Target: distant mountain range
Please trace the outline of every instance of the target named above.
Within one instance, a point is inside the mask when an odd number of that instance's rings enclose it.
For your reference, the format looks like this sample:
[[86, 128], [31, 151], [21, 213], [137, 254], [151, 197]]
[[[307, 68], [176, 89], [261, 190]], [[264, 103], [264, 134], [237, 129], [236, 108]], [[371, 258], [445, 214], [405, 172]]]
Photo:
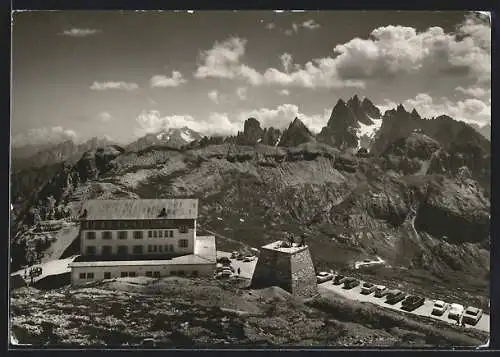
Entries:
[[[328, 145], [341, 150], [365, 148], [373, 154], [380, 154], [389, 144], [414, 132], [420, 132], [440, 142], [445, 148], [461, 143], [475, 143], [484, 150], [490, 150], [491, 125], [482, 126], [474, 124], [467, 124], [444, 115], [434, 118], [422, 118], [416, 110], [409, 112], [401, 105], [382, 114], [378, 108], [367, 98], [361, 99], [356, 95], [346, 101], [339, 99], [333, 108], [329, 119], [318, 135], [314, 135], [297, 116], [285, 130], [272, 127], [263, 128], [257, 118], [250, 118], [245, 121], [243, 130], [231, 137], [207, 137], [187, 127], [165, 129], [156, 133], [149, 133], [124, 147], [126, 151], [138, 152], [149, 147], [158, 146], [176, 149], [191, 148], [215, 144], [230, 143], [249, 146], [262, 145], [285, 147], [295, 146], [309, 142], [316, 142]], [[32, 167], [41, 167], [67, 161], [74, 163], [87, 151], [103, 146], [115, 144], [106, 138], [95, 137], [84, 143], [77, 144], [70, 140], [58, 144], [30, 145], [12, 149], [13, 166], [15, 170]]]

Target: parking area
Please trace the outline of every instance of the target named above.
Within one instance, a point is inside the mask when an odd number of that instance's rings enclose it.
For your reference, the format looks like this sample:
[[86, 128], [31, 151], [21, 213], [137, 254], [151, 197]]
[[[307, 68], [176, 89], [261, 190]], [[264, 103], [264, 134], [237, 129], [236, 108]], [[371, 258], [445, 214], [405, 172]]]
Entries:
[[[391, 309], [401, 311], [401, 313], [408, 313], [438, 319], [452, 324], [456, 324], [456, 321], [448, 318], [448, 310], [441, 316], [436, 316], [431, 314], [434, 302], [433, 300], [426, 299], [423, 305], [412, 311], [405, 311], [401, 309], [402, 305], [402, 301], [393, 305], [385, 303], [386, 299], [385, 297], [379, 298], [375, 297], [373, 293], [366, 295], [361, 294], [361, 288], [362, 282], [357, 286], [351, 289], [344, 289], [344, 284], [334, 285], [331, 280], [330, 280], [318, 285], [320, 291], [330, 291], [349, 299], [368, 302]], [[483, 314], [480, 320], [475, 326], [465, 325], [465, 328], [473, 328], [484, 331], [489, 332], [490, 328], [490, 322], [489, 315]]]
[[[368, 302], [404, 313], [408, 313], [441, 320], [451, 324], [456, 324], [456, 321], [448, 318], [448, 310], [440, 316], [432, 315], [434, 300], [425, 299], [424, 304], [413, 311], [406, 311], [401, 309], [402, 305], [401, 301], [393, 305], [385, 303], [386, 297], [379, 298], [375, 297], [373, 293], [366, 295], [361, 294], [361, 285], [365, 282], [361, 280], [359, 285], [351, 289], [344, 289], [344, 284], [336, 285], [332, 284], [332, 279], [323, 283], [318, 284], [319, 292], [333, 292], [344, 297], [349, 299]], [[240, 267], [240, 277], [251, 279], [258, 259], [249, 262], [245, 262], [241, 260], [233, 259], [229, 259], [236, 272]], [[484, 313], [477, 324], [473, 326], [465, 324], [465, 328], [473, 328], [487, 332], [490, 332], [490, 316]], [[230, 258], [231, 253], [227, 252], [217, 251], [217, 258], [224, 257]], [[446, 301], [452, 303], [455, 301]]]

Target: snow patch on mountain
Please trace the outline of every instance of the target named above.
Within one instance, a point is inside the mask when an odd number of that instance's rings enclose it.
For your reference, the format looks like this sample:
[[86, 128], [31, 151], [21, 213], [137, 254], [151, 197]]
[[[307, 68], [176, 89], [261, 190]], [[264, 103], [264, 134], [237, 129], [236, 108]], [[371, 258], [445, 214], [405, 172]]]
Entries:
[[356, 131], [356, 134], [358, 138], [358, 145], [357, 150], [363, 147], [368, 149], [374, 139], [382, 124], [382, 119], [376, 119], [369, 117], [373, 121], [373, 125], [368, 125], [358, 122], [359, 126]]

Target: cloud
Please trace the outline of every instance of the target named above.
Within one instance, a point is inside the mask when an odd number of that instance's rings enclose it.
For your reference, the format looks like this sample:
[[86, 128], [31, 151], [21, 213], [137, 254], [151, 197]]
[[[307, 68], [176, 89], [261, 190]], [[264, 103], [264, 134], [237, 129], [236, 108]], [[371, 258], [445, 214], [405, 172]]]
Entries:
[[163, 129], [188, 127], [204, 135], [231, 135], [236, 134], [241, 125], [231, 122], [227, 114], [225, 113], [210, 113], [207, 117], [200, 120], [197, 120], [190, 115], [185, 114], [181, 115], [175, 115], [162, 117], [159, 111], [153, 110], [148, 111], [143, 111], [136, 119], [136, 120], [140, 127], [135, 130], [135, 135], [139, 137], [149, 133], [156, 133]]
[[482, 98], [486, 99], [491, 100], [491, 89], [479, 87], [480, 86], [473, 86], [466, 88], [460, 86], [455, 88], [455, 90], [467, 96], [470, 96], [476, 98]]
[[153, 76], [150, 80], [150, 83], [151, 87], [176, 87], [187, 82], [187, 80], [183, 78], [182, 74], [178, 71], [172, 71], [172, 76], [168, 77], [164, 75], [157, 75]]
[[240, 100], [246, 100], [247, 98], [247, 88], [245, 87], [240, 87], [236, 89], [237, 96], [238, 96]]
[[122, 81], [114, 81], [100, 82], [94, 81], [90, 88], [92, 90], [100, 91], [109, 90], [117, 90], [134, 91], [140, 88], [139, 87], [136, 83], [130, 83]]
[[276, 26], [275, 24], [271, 22], [272, 23], [268, 23], [265, 25], [265, 29], [270, 30], [271, 30], [277, 27]]
[[319, 24], [314, 21], [316, 20], [311, 19], [306, 21], [305, 21], [300, 25], [304, 28], [310, 29], [311, 30], [317, 29], [321, 26]]
[[[264, 73], [260, 73], [254, 69], [242, 63], [241, 59], [245, 52], [245, 47], [247, 40], [233, 37], [221, 43], [216, 42], [212, 49], [202, 52], [200, 57], [201, 61], [194, 76], [199, 79], [210, 78], [236, 79], [245, 81], [254, 86], [269, 85], [294, 86], [308, 88], [337, 88], [348, 87], [363, 88], [364, 83], [356, 80], [342, 80], [337, 74], [335, 66], [335, 60], [331, 59], [316, 59], [306, 63], [303, 67], [297, 64], [293, 65], [295, 71], [286, 73], [274, 68], [267, 69]], [[285, 53], [281, 57], [283, 65], [290, 69], [293, 63], [291, 55]]]
[[237, 37], [233, 37], [221, 43], [216, 42], [211, 50], [203, 51], [200, 55], [201, 65], [199, 65], [194, 75], [197, 79], [210, 78], [241, 79], [245, 80], [254, 85], [260, 84], [261, 79], [259, 73], [254, 69], [240, 63], [241, 58], [245, 52], [246, 39], [242, 39]]
[[[409, 111], [416, 109], [422, 117], [429, 118], [436, 117], [442, 115], [447, 115], [456, 120], [483, 125], [491, 122], [491, 106], [483, 101], [475, 98], [456, 101], [452, 101], [445, 97], [436, 100], [426, 93], [420, 93], [414, 98], [407, 99], [401, 104]], [[378, 107], [385, 110], [397, 107], [396, 103], [387, 100], [384, 104]]]
[[66, 129], [60, 126], [48, 128], [36, 128], [28, 130], [27, 132], [18, 134], [12, 137], [12, 145], [14, 146], [35, 145], [39, 145], [51, 143], [55, 144], [61, 142], [68, 140], [76, 140], [77, 135], [74, 131], [70, 129]]
[[100, 112], [98, 115], [98, 117], [101, 121], [106, 122], [113, 120], [114, 118], [109, 112], [103, 111], [105, 112]]
[[283, 89], [278, 92], [278, 93], [283, 96], [288, 96], [290, 95], [290, 91], [286, 89]]
[[61, 34], [61, 35], [73, 37], [85, 37], [95, 35], [101, 32], [101, 31], [96, 29], [82, 28], [72, 28], [68, 30], [64, 30]]
[[463, 23], [457, 27], [456, 33], [445, 33], [441, 27], [432, 27], [420, 32], [411, 27], [389, 25], [377, 28], [372, 31], [369, 39], [355, 38], [343, 44], [338, 45], [333, 49], [336, 56], [333, 60], [338, 73], [342, 78], [361, 79], [379, 76], [424, 73], [431, 75], [461, 73], [485, 81], [489, 80], [491, 72], [491, 27], [476, 17], [468, 16]]
[[217, 90], [213, 90], [208, 93], [208, 96], [213, 102], [218, 104], [219, 102], [219, 94]]
[[288, 53], [283, 53], [280, 57], [284, 70], [288, 73], [292, 64], [293, 64], [293, 60], [292, 56]]

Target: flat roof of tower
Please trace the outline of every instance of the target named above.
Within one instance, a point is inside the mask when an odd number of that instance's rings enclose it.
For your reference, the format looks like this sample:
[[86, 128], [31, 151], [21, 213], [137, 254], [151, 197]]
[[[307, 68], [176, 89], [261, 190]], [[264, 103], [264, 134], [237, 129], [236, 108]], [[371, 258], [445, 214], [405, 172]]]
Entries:
[[282, 247], [283, 241], [279, 240], [281, 241], [276, 241], [272, 243], [262, 246], [262, 249], [265, 249], [277, 251], [285, 253], [294, 253], [298, 252], [307, 248], [307, 245], [303, 246], [300, 246], [296, 243], [294, 243], [292, 247]]

